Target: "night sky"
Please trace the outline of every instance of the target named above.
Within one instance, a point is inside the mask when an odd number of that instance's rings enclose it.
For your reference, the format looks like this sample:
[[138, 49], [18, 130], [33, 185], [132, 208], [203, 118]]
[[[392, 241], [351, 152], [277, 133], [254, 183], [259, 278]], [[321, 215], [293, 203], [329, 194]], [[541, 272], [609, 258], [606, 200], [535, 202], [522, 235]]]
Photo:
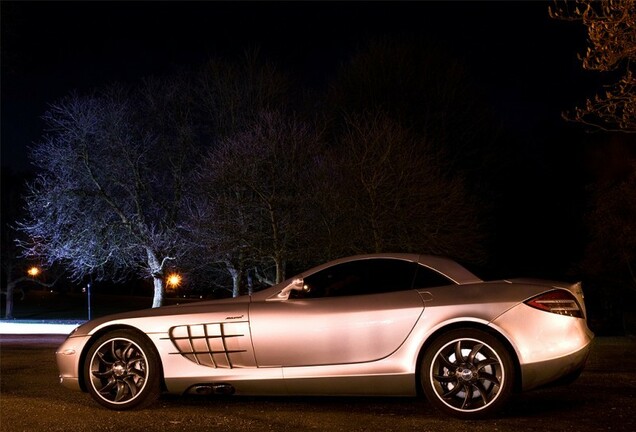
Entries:
[[259, 46], [263, 54], [311, 85], [323, 84], [353, 50], [370, 37], [389, 35], [423, 37], [464, 61], [483, 85], [493, 104], [511, 128], [523, 134], [538, 133], [537, 129], [560, 127], [559, 113], [584, 99], [591, 77], [582, 72], [576, 54], [584, 50], [585, 42], [582, 27], [575, 24], [551, 20], [548, 16], [548, 2], [409, 2], [405, 3], [359, 2], [350, 3], [260, 2], [219, 3], [215, 2], [53, 2], [35, 3], [2, 1], [2, 166], [25, 165], [25, 146], [39, 138], [41, 125], [39, 118], [49, 103], [75, 89], [81, 92], [115, 81], [134, 82], [144, 76], [165, 73], [184, 65], [197, 65], [214, 56], [239, 57], [246, 48]]
[[238, 58], [248, 48], [259, 46], [262, 54], [306, 85], [320, 91], [350, 55], [368, 39], [383, 36], [412, 37], [440, 47], [450, 56], [461, 60], [481, 87], [524, 165], [528, 176], [519, 175], [507, 186], [508, 200], [503, 202], [500, 216], [508, 221], [517, 242], [528, 242], [522, 253], [510, 254], [510, 262], [518, 262], [516, 270], [532, 270], [537, 277], [565, 271], [582, 246], [578, 213], [584, 210], [584, 190], [587, 172], [582, 142], [591, 140], [579, 125], [564, 123], [559, 114], [583, 102], [599, 84], [597, 75], [582, 70], [577, 54], [585, 51], [585, 32], [580, 24], [551, 20], [548, 15], [549, 2], [316, 2], [231, 2], [64, 2], [27, 3], [2, 1], [2, 170], [28, 170], [27, 147], [42, 135], [41, 116], [50, 103], [76, 89], [81, 93], [114, 81], [133, 83], [145, 76], [166, 74], [183, 66], [196, 66], [213, 57]]

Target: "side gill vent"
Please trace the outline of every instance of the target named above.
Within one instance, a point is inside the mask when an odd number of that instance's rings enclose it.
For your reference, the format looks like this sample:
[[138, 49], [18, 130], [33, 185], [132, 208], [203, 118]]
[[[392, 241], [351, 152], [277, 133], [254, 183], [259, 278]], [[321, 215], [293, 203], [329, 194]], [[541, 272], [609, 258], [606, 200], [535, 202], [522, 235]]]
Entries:
[[199, 365], [215, 368], [228, 368], [243, 367], [242, 354], [246, 352], [245, 348], [249, 342], [249, 326], [247, 321], [240, 322], [216, 323], [178, 326], [172, 327], [169, 331], [169, 338], [179, 352], [170, 354], [179, 354]]

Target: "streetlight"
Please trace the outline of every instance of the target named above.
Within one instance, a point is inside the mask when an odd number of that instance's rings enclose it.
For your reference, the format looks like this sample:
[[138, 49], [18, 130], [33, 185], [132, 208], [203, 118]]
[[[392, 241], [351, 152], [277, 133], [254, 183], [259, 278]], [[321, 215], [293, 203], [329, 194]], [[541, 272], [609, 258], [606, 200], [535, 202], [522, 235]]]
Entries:
[[175, 272], [176, 273], [172, 273], [167, 276], [166, 283], [168, 288], [174, 290], [178, 298], [179, 296], [178, 287], [180, 286], [182, 279], [181, 275]]
[[181, 277], [182, 276], [177, 273], [173, 273], [167, 276], [167, 283], [169, 287], [173, 288], [177, 288], [180, 284], [182, 279]]
[[41, 272], [41, 271], [38, 267], [34, 266], [33, 266], [27, 270], [27, 274], [32, 277], [34, 278], [40, 274]]

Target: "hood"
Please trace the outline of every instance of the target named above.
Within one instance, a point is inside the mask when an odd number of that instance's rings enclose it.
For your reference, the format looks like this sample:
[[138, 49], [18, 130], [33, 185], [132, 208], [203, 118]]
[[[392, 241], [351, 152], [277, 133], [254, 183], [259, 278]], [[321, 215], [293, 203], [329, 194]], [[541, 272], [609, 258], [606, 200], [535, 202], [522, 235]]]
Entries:
[[81, 336], [91, 334], [108, 325], [124, 325], [136, 327], [147, 333], [164, 332], [168, 328], [178, 324], [184, 319], [192, 322], [192, 315], [201, 314], [211, 315], [211, 319], [216, 314], [234, 314], [243, 310], [247, 311], [247, 306], [251, 300], [250, 296], [243, 296], [235, 298], [214, 300], [144, 309], [109, 315], [91, 320], [81, 325], [73, 332], [71, 336]]

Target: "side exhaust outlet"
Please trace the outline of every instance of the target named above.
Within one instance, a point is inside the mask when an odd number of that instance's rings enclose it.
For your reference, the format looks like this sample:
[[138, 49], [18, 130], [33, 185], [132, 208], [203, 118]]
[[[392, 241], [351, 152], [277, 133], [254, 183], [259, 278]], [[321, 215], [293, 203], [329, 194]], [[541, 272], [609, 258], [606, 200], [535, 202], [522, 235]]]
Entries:
[[204, 384], [200, 385], [196, 385], [191, 387], [186, 393], [190, 394], [203, 395], [203, 396], [208, 395], [214, 394], [223, 395], [231, 395], [235, 393], [234, 387], [228, 384]]

